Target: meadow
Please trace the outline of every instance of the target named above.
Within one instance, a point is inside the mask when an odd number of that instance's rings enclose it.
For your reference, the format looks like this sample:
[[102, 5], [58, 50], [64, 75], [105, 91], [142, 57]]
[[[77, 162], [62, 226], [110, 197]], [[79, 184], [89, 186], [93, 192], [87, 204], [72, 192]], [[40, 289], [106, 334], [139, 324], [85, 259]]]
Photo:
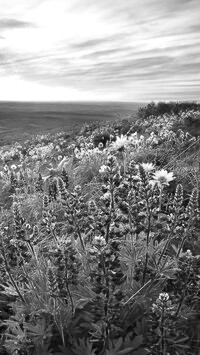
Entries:
[[[200, 355], [200, 232], [199, 188], [200, 180], [200, 105], [196, 103], [180, 103], [152, 103], [137, 109], [123, 109], [113, 116], [115, 107], [105, 106], [102, 115], [100, 107], [95, 106], [96, 120], [83, 122], [80, 118], [88, 112], [88, 107], [80, 106], [76, 133], [53, 126], [46, 132], [34, 131], [34, 134], [0, 148], [1, 227], [0, 232], [0, 324], [1, 330], [0, 353], [4, 355]], [[43, 126], [46, 121], [44, 108]], [[60, 122], [66, 122], [63, 117]]]

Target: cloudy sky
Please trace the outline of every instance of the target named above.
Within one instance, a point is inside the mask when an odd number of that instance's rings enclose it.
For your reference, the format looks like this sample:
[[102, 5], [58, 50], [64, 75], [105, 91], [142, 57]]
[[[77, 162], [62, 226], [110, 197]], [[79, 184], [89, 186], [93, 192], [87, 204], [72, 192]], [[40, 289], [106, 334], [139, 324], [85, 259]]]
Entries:
[[139, 101], [162, 100], [200, 100], [200, 0], [0, 0], [0, 100], [64, 100]]

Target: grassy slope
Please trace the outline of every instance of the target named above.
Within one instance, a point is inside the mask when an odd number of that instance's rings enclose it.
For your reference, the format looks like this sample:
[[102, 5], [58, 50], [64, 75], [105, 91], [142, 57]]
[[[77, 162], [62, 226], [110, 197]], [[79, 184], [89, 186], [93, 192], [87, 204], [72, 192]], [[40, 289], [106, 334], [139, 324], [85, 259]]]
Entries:
[[[53, 116], [52, 121], [53, 119], [53, 123], [57, 123], [57, 125], [61, 123], [65, 124], [64, 123], [66, 122], [64, 118], [65, 112], [67, 111], [65, 111], [62, 113], [60, 113], [60, 116], [56, 113], [58, 112], [56, 111], [51, 110], [51, 111], [46, 118], [46, 115], [45, 108], [43, 105], [43, 110], [44, 110], [43, 112], [40, 106], [40, 111], [37, 110], [36, 112], [32, 111], [31, 112], [31, 113], [37, 115], [34, 117], [39, 117], [40, 115], [40, 119], [38, 118], [36, 127], [31, 126], [35, 134], [36, 131], [35, 128], [39, 129], [39, 127], [37, 126], [41, 125], [40, 128], [41, 129], [45, 129], [43, 130], [47, 131], [45, 124], [47, 125], [48, 122], [48, 128], [50, 125], [49, 121], [50, 122], [51, 122], [50, 118], [51, 114]], [[85, 106], [85, 111], [83, 107], [81, 109], [78, 105], [76, 108], [77, 112], [80, 108], [80, 111], [77, 113], [74, 112], [70, 106], [68, 113], [68, 114], [71, 120], [72, 121], [68, 121], [68, 123], [73, 121], [74, 122], [72, 119], [73, 116], [75, 121], [75, 118], [77, 118], [77, 124], [78, 124], [82, 125], [83, 121], [81, 121], [81, 117], [83, 117], [83, 116], [89, 119], [88, 117], [93, 117], [93, 119], [96, 118], [96, 120], [99, 120], [98, 112], [99, 113], [101, 109], [102, 111], [102, 106], [100, 107], [97, 105], [94, 109], [93, 113], [89, 112], [88, 110], [88, 106]], [[31, 200], [29, 201], [23, 201], [23, 208], [26, 209], [29, 207], [29, 203], [33, 208], [33, 203], [34, 201], [36, 206], [37, 204], [36, 210], [38, 207], [38, 201], [36, 200]], [[130, 351], [128, 351], [127, 352], [128, 346], [130, 350], [130, 345], [132, 346], [133, 344], [126, 344], [119, 350], [121, 350], [120, 354], [125, 353], [130, 354]], [[83, 184], [83, 178], [86, 168], [86, 166], [83, 166], [83, 170], [79, 169], [77, 174], [81, 179]], [[98, 196], [98, 194], [97, 187], [95, 186], [93, 190], [90, 188], [92, 192], [93, 199], [96, 191]], [[131, 326], [133, 327], [132, 323], [135, 322], [134, 319], [137, 319], [133, 316], [128, 318], [130, 318], [130, 325], [129, 329]], [[127, 285], [127, 289], [130, 289], [131, 289], [131, 290], [130, 295], [134, 293], [132, 289], [131, 288], [131, 285]], [[176, 354], [189, 354], [191, 353], [185, 352], [176, 352]], [[107, 117], [109, 109], [111, 109], [111, 107], [107, 108], [106, 106], [107, 112], [105, 115], [107, 118], [105, 119], [108, 119], [108, 117]], [[153, 294], [154, 290], [154, 286], [151, 291], [154, 298], [155, 300], [157, 296]], [[138, 328], [137, 330], [139, 331], [139, 335], [140, 337], [142, 333], [143, 334], [141, 329]], [[83, 354], [83, 349], [81, 349], [80, 352], [76, 352], [76, 354]], [[139, 354], [139, 350], [135, 350], [137, 351], [132, 352], [132, 354]], [[33, 115], [31, 120], [30, 118], [29, 124], [31, 125], [33, 119]], [[22, 126], [23, 125], [25, 121], [21, 121], [21, 127], [25, 127], [26, 126]], [[184, 350], [185, 341], [183, 337], [183, 348]], [[135, 327], [132, 331], [135, 337]], [[89, 354], [89, 350], [87, 348], [85, 353]], [[30, 305], [33, 305], [32, 298], [31, 299]], [[169, 263], [169, 269], [173, 267], [170, 264]], [[127, 323], [128, 316], [126, 313], [127, 318], [126, 319], [126, 325]], [[148, 295], [145, 294], [145, 296], [148, 300]], [[183, 336], [181, 334], [180, 337], [178, 339], [180, 342], [180, 338]], [[96, 116], [94, 115], [94, 111], [96, 112]], [[159, 290], [155, 292], [157, 292], [157, 294], [159, 294]], [[74, 354], [74, 352], [70, 352], [70, 354]], [[141, 353], [144, 354], [148, 354], [145, 352]], [[14, 113], [14, 106], [13, 108], [13, 115]], [[41, 117], [42, 115], [42, 121], [40, 121]], [[180, 316], [180, 321], [182, 321], [182, 319]], [[61, 117], [59, 121], [58, 116], [60, 117]], [[92, 169], [92, 173], [94, 173], [93, 170], [95, 169]], [[158, 353], [159, 352], [154, 352], [154, 354]], [[100, 354], [98, 351], [96, 354]], [[88, 177], [87, 175], [87, 180], [89, 180]], [[165, 270], [166, 273], [168, 270]], [[170, 273], [172, 271], [170, 270], [169, 270]], [[103, 113], [102, 115], [101, 117], [103, 117]], [[54, 117], [56, 118], [54, 121]], [[58, 126], [55, 128], [59, 128]], [[88, 171], [88, 167], [87, 165], [87, 169]], [[145, 246], [143, 249], [145, 250]], [[87, 324], [85, 325], [89, 327]], [[129, 327], [127, 327], [126, 332], [128, 328]], [[106, 350], [106, 354], [108, 353]], [[192, 346], [194, 343], [193, 341]], [[61, 126], [62, 128], [64, 127], [62, 126]], [[136, 316], [138, 315], [136, 314], [135, 314]], [[194, 326], [193, 326], [194, 328], [196, 327]], [[197, 338], [198, 337], [194, 338], [197, 339]], [[142, 346], [140, 343], [139, 346], [141, 345]], [[115, 353], [116, 354], [120, 352]], [[105, 111], [102, 112], [104, 113]], [[131, 113], [133, 112], [132, 110]], [[111, 118], [112, 114], [110, 117]], [[132, 259], [131, 262], [132, 264]], [[178, 280], [178, 275], [177, 278]], [[159, 331], [159, 326], [158, 329]], [[176, 343], [176, 338], [175, 341]], [[82, 116], [81, 114], [82, 112]], [[84, 169], [85, 167], [85, 171]], [[127, 350], [126, 348], [127, 346]]]

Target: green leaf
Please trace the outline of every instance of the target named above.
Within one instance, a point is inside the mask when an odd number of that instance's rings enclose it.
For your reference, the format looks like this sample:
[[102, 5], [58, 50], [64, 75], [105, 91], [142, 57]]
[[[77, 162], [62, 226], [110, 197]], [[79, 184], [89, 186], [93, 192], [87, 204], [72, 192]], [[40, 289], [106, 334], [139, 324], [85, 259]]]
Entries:
[[142, 345], [143, 341], [143, 336], [141, 335], [137, 335], [139, 336], [136, 336], [131, 344], [132, 350], [134, 350], [138, 348]]

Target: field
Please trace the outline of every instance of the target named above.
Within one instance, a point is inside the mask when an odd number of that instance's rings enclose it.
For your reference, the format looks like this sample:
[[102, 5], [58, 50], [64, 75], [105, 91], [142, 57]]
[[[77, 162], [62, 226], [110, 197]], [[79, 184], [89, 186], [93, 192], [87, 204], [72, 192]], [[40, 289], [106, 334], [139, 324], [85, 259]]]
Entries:
[[81, 103], [77, 102], [73, 103], [66, 103], [62, 102], [58, 103], [42, 103], [37, 102], [33, 103], [27, 102], [0, 102], [0, 145], [6, 144], [14, 141], [23, 139], [26, 135], [27, 137], [31, 134], [61, 130], [70, 131], [74, 129], [79, 129], [85, 121], [87, 123], [94, 122], [111, 121], [117, 118], [129, 116], [131, 114], [135, 114], [142, 104], [136, 103], [110, 103], [106, 102], [96, 103]]
[[[4, 131], [2, 138], [8, 144], [0, 146], [0, 351], [2, 355], [200, 355], [200, 211], [199, 207], [200, 165], [200, 103], [151, 103], [136, 112], [136, 106], [117, 104], [47, 104], [13, 104], [9, 107], [4, 104], [2, 124]], [[27, 138], [23, 133], [34, 134]], [[20, 142], [14, 140], [18, 135]]]

